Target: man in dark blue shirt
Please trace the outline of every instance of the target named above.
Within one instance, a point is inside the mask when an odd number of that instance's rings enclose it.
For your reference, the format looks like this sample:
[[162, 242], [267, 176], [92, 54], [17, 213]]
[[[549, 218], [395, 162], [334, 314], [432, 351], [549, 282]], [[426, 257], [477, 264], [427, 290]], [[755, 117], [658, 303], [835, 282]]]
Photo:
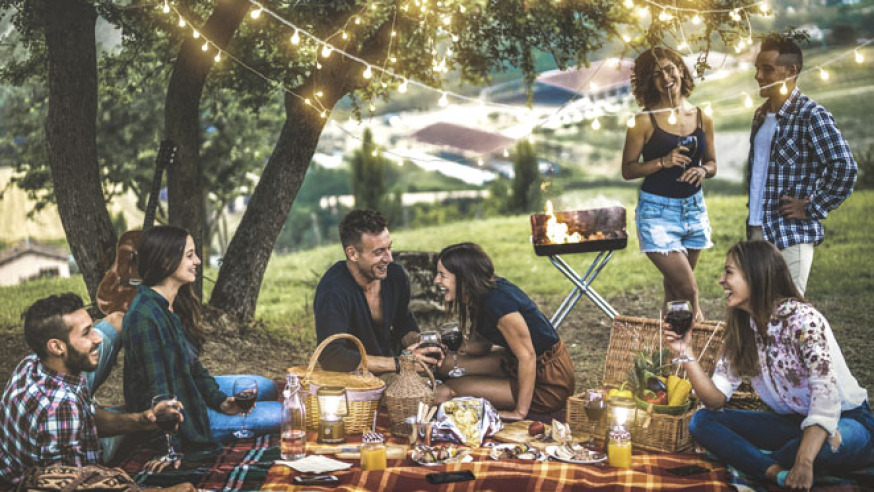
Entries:
[[[409, 309], [410, 293], [409, 278], [401, 265], [393, 262], [391, 251], [392, 242], [384, 216], [378, 212], [369, 210], [354, 210], [347, 215], [339, 226], [340, 238], [347, 259], [330, 267], [319, 282], [313, 301], [318, 342], [338, 333], [348, 333], [357, 337], [363, 344], [367, 353], [367, 369], [375, 374], [399, 371], [397, 356], [403, 347], [410, 349], [422, 362], [433, 365], [442, 362], [442, 351], [435, 347], [418, 349], [419, 328]], [[348, 372], [356, 369], [361, 359], [359, 352], [352, 342], [338, 339], [323, 351], [319, 361], [325, 370]]]

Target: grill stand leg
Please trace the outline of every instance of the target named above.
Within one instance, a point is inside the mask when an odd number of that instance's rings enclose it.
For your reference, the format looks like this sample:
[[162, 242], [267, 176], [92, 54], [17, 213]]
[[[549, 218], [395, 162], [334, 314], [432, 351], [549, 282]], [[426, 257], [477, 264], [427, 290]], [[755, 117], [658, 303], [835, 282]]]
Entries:
[[612, 250], [599, 252], [582, 277], [574, 270], [558, 255], [549, 255], [550, 260], [554, 266], [570, 280], [575, 286], [563, 301], [550, 320], [553, 326], [558, 329], [566, 317], [584, 294], [612, 320], [618, 315], [617, 311], [601, 296], [590, 285], [612, 257], [614, 252]]

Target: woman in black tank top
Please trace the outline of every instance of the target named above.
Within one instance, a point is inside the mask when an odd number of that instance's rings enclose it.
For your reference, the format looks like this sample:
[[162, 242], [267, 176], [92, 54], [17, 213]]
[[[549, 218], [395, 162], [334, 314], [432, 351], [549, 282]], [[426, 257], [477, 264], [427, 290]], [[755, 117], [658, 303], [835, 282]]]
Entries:
[[[713, 177], [717, 172], [712, 119], [686, 101], [694, 88], [692, 76], [679, 54], [668, 48], [654, 47], [640, 54], [636, 59], [632, 79], [632, 91], [637, 101], [645, 110], [635, 116], [628, 129], [622, 159], [622, 176], [627, 180], [643, 178], [636, 215], [636, 221], [640, 246], [663, 275], [664, 300], [690, 300], [697, 318], [703, 318], [698, 302], [698, 290], [693, 271], [699, 258], [701, 249], [712, 247], [709, 224], [701, 190], [704, 179]], [[681, 146], [684, 137], [694, 137], [695, 145]]]

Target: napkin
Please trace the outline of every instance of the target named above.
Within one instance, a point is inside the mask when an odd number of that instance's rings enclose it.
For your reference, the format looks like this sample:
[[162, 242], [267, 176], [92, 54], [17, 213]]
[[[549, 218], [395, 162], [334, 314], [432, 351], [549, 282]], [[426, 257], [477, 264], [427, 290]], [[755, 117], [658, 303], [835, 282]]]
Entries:
[[302, 473], [313, 473], [320, 474], [349, 469], [353, 465], [319, 455], [310, 455], [295, 461], [290, 461], [278, 460], [274, 462], [275, 464], [284, 465]]

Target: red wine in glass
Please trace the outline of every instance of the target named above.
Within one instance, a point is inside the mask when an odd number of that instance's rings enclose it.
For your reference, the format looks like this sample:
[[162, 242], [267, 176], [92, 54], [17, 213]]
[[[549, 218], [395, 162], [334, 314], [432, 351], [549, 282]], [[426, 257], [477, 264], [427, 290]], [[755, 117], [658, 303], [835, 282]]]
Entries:
[[252, 390], [245, 390], [242, 392], [238, 393], [233, 396], [237, 404], [245, 413], [249, 413], [253, 406], [256, 400], [257, 396], [257, 392]]
[[451, 353], [453, 357], [453, 367], [448, 373], [448, 377], [458, 377], [463, 376], [466, 372], [464, 368], [458, 366], [457, 355], [457, 351], [461, 348], [464, 339], [459, 327], [458, 323], [452, 322], [441, 324], [441, 341]]
[[234, 401], [240, 409], [244, 411], [244, 421], [242, 427], [233, 433], [234, 437], [239, 438], [250, 438], [254, 436], [254, 433], [246, 427], [246, 423], [249, 412], [252, 408], [257, 398], [258, 392], [257, 382], [254, 378], [248, 377], [240, 377], [235, 380], [233, 385]]
[[161, 462], [167, 462], [172, 463], [182, 460], [182, 455], [176, 452], [172, 444], [171, 436], [175, 431], [180, 420], [180, 406], [175, 394], [166, 393], [157, 395], [152, 398], [152, 410], [155, 414], [157, 427], [164, 432], [167, 446], [167, 451], [165, 455], [158, 458]]
[[160, 430], [165, 433], [170, 434], [174, 433], [180, 420], [179, 418], [179, 414], [175, 413], [160, 413], [156, 415], [156, 424]]
[[444, 332], [441, 337], [442, 342], [450, 351], [454, 352], [460, 349], [463, 339], [461, 333], [458, 331], [453, 331], [449, 332]]
[[679, 138], [678, 142], [678, 146], [684, 147], [689, 150], [681, 150], [680, 152], [688, 157], [692, 158], [697, 151], [698, 145], [698, 141], [697, 137], [693, 135], [685, 136]]
[[[672, 301], [667, 303], [666, 321], [671, 325], [671, 328], [681, 339], [685, 337], [692, 325], [693, 315], [691, 302], [684, 300]], [[685, 354], [685, 343], [678, 358], [672, 360], [673, 363], [678, 364], [689, 362], [693, 360]]]

